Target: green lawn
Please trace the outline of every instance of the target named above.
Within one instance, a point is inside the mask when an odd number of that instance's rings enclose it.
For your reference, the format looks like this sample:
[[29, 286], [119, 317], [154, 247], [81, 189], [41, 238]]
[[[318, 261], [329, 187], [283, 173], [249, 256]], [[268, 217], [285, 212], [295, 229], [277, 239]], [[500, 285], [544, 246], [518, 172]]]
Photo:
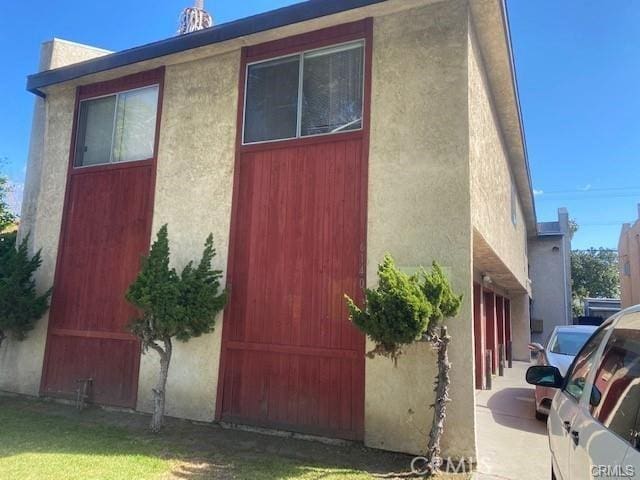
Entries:
[[125, 429], [112, 426], [83, 424], [68, 418], [37, 413], [4, 405], [0, 409], [0, 478], [28, 480], [61, 479], [69, 480], [110, 479], [162, 479], [185, 478], [240, 479], [298, 479], [302, 480], [325, 479], [358, 480], [371, 478], [368, 474], [356, 471], [301, 464], [284, 459], [267, 456], [248, 459], [212, 454], [202, 458], [190, 458], [189, 453], [180, 447], [168, 449], [161, 437], [155, 438], [149, 435], [138, 435]]
[[[240, 435], [231, 431], [215, 434], [223, 437], [223, 442], [214, 443], [208, 436], [213, 428], [205, 426], [194, 426], [185, 422], [176, 430], [168, 430], [160, 435], [153, 435], [140, 425], [141, 417], [135, 416], [138, 421], [130, 421], [132, 414], [105, 413], [98, 409], [78, 414], [70, 407], [29, 400], [8, 400], [0, 398], [0, 478], [26, 480], [62, 479], [66, 480], [117, 479], [152, 479], [173, 480], [177, 479], [254, 480], [292, 479], [307, 480], [361, 480], [374, 478], [365, 471], [336, 467], [336, 450], [330, 450], [314, 461], [294, 460], [268, 451], [273, 442], [269, 437], [259, 436], [249, 437], [262, 446], [239, 449], [234, 436]], [[358, 461], [360, 465], [371, 465], [372, 457], [380, 457], [380, 453], [373, 451]], [[439, 479], [463, 480], [469, 476], [438, 476]], [[294, 452], [299, 455], [304, 448], [294, 443]], [[305, 442], [316, 452], [323, 447]], [[246, 441], [246, 434], [239, 440]]]

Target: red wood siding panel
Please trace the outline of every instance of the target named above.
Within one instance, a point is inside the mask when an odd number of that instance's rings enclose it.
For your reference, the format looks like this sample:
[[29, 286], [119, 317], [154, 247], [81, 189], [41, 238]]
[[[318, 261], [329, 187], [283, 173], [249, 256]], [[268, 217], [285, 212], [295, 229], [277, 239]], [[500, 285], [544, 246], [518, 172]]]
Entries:
[[121, 340], [53, 334], [49, 337], [48, 356], [44, 372], [46, 380], [44, 394], [69, 397], [78, 387], [77, 378], [93, 378], [92, 397], [98, 403], [126, 407], [134, 407], [137, 390], [137, 370], [139, 361], [140, 347], [136, 339]]
[[136, 338], [127, 332], [126, 326], [135, 312], [124, 298], [124, 293], [137, 274], [141, 256], [148, 251], [153, 179], [153, 166], [150, 161], [134, 162], [121, 168], [94, 168], [78, 169], [70, 177], [65, 212], [65, 224], [61, 239], [59, 259], [51, 308], [48, 343], [43, 378], [43, 393], [49, 395], [71, 395], [74, 391], [76, 378], [93, 378], [93, 400], [99, 403], [131, 407], [135, 406], [140, 346]]
[[484, 327], [485, 321], [483, 317], [483, 294], [481, 285], [477, 283], [473, 283], [473, 296], [474, 340], [475, 375], [475, 385], [477, 389], [483, 389], [485, 384], [484, 382], [485, 370], [485, 329]]
[[[78, 87], [70, 150], [64, 208], [48, 328], [42, 379], [40, 390], [43, 395], [74, 396], [77, 378], [93, 378], [92, 402], [127, 407], [136, 406], [140, 347], [138, 340], [125, 329], [135, 312], [124, 298], [125, 291], [139, 270], [141, 256], [148, 252], [152, 221], [156, 163], [162, 107], [164, 72], [163, 67], [107, 81]], [[154, 151], [152, 158], [140, 161], [76, 168], [73, 157], [80, 100], [110, 93], [152, 85], [159, 85]]]
[[498, 345], [504, 344], [505, 335], [504, 328], [504, 297], [497, 295], [496, 298], [496, 315], [497, 333], [497, 337]]
[[229, 367], [225, 371], [222, 419], [358, 439], [362, 430], [364, 379], [364, 337], [349, 323], [343, 293], [361, 299], [362, 200], [359, 180], [363, 166], [361, 140], [337, 141], [309, 146], [282, 148], [246, 153], [241, 156], [236, 235], [231, 297], [225, 329], [224, 354]]
[[496, 374], [497, 368], [497, 333], [495, 299], [494, 293], [489, 291], [484, 293], [485, 318], [486, 324], [486, 349], [490, 349], [492, 352], [492, 373]]
[[[243, 49], [239, 90], [238, 129], [228, 269], [227, 276], [232, 296], [225, 312], [216, 417], [223, 420], [352, 439], [362, 439], [364, 431], [364, 336], [349, 323], [343, 296], [345, 292], [362, 304], [365, 281], [367, 172], [370, 114], [372, 20], [361, 21]], [[247, 62], [362, 38], [366, 38], [363, 129], [359, 131], [243, 146], [241, 142], [245, 66]]]

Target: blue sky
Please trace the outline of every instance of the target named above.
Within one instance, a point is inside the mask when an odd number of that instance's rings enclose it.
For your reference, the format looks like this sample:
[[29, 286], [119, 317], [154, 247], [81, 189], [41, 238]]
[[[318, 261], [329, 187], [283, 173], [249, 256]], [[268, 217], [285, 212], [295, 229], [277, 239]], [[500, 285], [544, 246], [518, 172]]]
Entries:
[[[596, 246], [616, 248], [621, 222], [635, 220], [640, 196], [640, 57], [640, 1], [634, 0], [508, 0], [517, 74], [539, 221], [555, 220], [557, 207], [565, 206], [581, 226], [573, 242], [574, 249]], [[33, 99], [24, 89], [25, 77], [36, 70], [40, 42], [55, 36], [112, 50], [119, 50], [174, 35], [180, 10], [192, 3], [188, 0], [88, 1], [72, 0], [33, 0], [27, 4], [16, 1], [0, 1], [0, 60], [4, 66], [0, 81], [0, 159], [6, 159], [0, 167], [16, 185], [17, 198], [24, 178]], [[253, 0], [249, 1], [207, 0], [216, 24], [294, 3], [286, 0]]]

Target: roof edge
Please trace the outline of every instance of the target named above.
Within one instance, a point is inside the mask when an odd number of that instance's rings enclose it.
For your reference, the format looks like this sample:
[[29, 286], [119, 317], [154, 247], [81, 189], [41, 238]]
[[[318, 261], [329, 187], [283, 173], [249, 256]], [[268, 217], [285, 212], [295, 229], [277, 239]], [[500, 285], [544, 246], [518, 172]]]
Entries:
[[41, 96], [46, 94], [40, 89], [56, 84], [93, 74], [153, 59], [212, 44], [219, 43], [261, 32], [278, 28], [383, 2], [389, 0], [309, 0], [288, 6], [236, 20], [184, 35], [172, 37], [63, 67], [34, 74], [28, 76], [26, 88], [29, 92]]

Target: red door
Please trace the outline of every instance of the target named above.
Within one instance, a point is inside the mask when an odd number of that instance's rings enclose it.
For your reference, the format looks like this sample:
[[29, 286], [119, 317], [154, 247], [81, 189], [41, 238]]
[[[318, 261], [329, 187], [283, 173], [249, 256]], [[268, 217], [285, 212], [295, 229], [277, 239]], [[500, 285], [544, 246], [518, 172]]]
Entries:
[[[362, 439], [364, 410], [364, 336], [350, 324], [343, 295], [347, 293], [361, 302], [364, 279], [368, 122], [365, 117], [363, 128], [355, 132], [246, 146], [238, 145], [229, 272], [231, 298], [225, 314], [221, 371], [216, 414], [221, 420], [352, 439]], [[245, 63], [251, 52], [245, 51]], [[259, 46], [260, 53], [269, 49]]]
[[[155, 158], [145, 160], [75, 168], [72, 160], [69, 172], [58, 258], [51, 307], [41, 389], [43, 395], [73, 396], [78, 386], [77, 379], [92, 378], [91, 399], [97, 403], [127, 407], [136, 407], [140, 346], [139, 341], [125, 329], [135, 312], [124, 298], [125, 291], [138, 273], [141, 255], [148, 252], [152, 214]], [[125, 88], [132, 88], [151, 83], [161, 83], [161, 70], [112, 82], [81, 87], [78, 98]]]

